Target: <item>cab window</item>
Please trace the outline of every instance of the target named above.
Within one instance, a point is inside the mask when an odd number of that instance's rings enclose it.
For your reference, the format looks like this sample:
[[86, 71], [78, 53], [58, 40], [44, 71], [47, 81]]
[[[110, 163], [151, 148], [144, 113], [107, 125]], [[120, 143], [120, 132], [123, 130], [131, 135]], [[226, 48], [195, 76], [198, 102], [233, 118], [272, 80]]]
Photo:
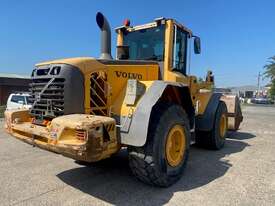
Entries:
[[173, 53], [173, 70], [180, 72], [185, 75], [186, 75], [186, 65], [187, 47], [187, 43], [188, 33], [182, 30], [178, 27], [175, 24], [174, 29], [174, 37], [173, 46], [174, 44]]
[[11, 102], [23, 104], [22, 103], [24, 104], [25, 102], [24, 96], [14, 95], [13, 95], [11, 99]]
[[163, 61], [164, 57], [164, 42], [165, 28], [164, 24], [159, 26], [145, 29], [138, 30], [133, 32], [125, 32], [123, 37], [124, 45], [129, 46], [129, 59], [132, 60], [148, 60]]

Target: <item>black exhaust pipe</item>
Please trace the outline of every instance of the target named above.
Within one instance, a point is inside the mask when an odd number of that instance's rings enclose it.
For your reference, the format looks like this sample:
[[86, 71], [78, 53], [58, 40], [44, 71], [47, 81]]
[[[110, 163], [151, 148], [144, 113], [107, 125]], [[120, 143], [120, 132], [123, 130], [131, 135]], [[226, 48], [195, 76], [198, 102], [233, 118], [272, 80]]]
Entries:
[[100, 59], [113, 59], [111, 55], [111, 30], [108, 22], [104, 15], [102, 13], [98, 12], [96, 16], [96, 21], [98, 25], [101, 30], [101, 52]]

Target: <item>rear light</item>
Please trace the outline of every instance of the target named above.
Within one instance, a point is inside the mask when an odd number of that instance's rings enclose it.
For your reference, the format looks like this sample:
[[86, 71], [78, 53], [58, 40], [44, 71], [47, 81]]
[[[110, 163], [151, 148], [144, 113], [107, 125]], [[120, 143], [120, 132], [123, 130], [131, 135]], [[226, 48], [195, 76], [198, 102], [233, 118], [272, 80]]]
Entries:
[[51, 122], [50, 120], [41, 120], [33, 118], [30, 118], [30, 120], [32, 124], [36, 124], [42, 126], [50, 126]]
[[76, 134], [76, 138], [79, 140], [83, 141], [87, 141], [87, 132], [84, 130], [75, 130]]
[[46, 126], [51, 122], [48, 120], [43, 120], [42, 124], [45, 126]]
[[125, 27], [129, 27], [130, 25], [130, 20], [129, 19], [125, 19], [123, 23], [123, 24]]

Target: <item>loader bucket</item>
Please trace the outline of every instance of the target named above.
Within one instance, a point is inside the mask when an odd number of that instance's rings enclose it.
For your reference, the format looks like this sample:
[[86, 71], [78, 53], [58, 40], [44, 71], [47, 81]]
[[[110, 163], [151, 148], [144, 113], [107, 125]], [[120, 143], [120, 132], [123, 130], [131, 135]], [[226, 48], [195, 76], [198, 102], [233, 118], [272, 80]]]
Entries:
[[239, 99], [237, 95], [229, 94], [224, 94], [221, 99], [226, 105], [227, 106], [228, 114], [228, 129], [234, 131], [238, 130], [240, 125], [243, 120], [243, 116], [242, 113]]

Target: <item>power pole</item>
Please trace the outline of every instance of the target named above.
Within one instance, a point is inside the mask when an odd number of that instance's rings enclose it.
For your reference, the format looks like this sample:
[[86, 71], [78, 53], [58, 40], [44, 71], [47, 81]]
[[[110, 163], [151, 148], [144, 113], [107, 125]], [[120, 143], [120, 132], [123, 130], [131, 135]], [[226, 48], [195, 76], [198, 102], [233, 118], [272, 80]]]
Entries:
[[260, 80], [261, 74], [259, 71], [257, 81], [257, 95], [255, 96], [259, 97], [260, 89]]

